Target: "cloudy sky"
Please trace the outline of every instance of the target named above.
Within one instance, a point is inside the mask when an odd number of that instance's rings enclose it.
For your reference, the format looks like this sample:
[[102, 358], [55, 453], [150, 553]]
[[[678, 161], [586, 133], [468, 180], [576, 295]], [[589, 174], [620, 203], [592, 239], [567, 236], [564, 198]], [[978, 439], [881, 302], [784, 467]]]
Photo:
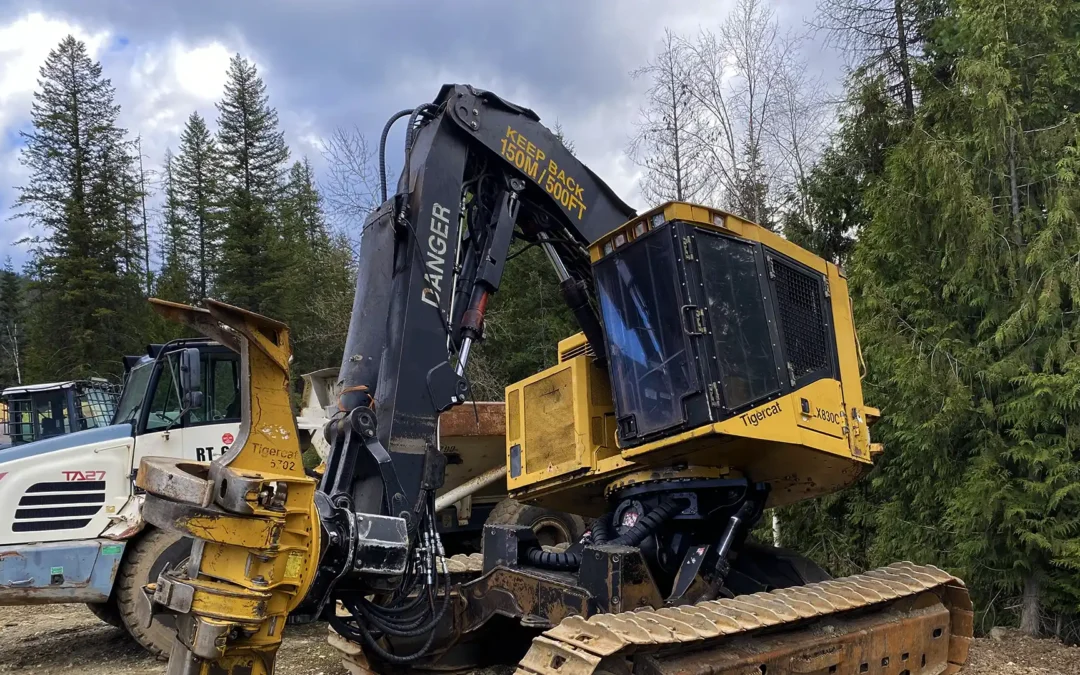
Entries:
[[[13, 242], [29, 233], [28, 224], [10, 219], [11, 205], [26, 174], [19, 162], [20, 130], [27, 129], [38, 69], [52, 47], [69, 32], [84, 40], [114, 85], [122, 108], [121, 122], [133, 134], [141, 134], [148, 165], [158, 166], [167, 147], [175, 148], [182, 123], [193, 109], [213, 122], [229, 58], [238, 52], [255, 61], [268, 87], [271, 102], [277, 109], [294, 157], [309, 155], [319, 169], [319, 142], [340, 125], [354, 125], [375, 139], [388, 115], [431, 99], [443, 83], [464, 81], [535, 109], [547, 125], [559, 121], [582, 159], [631, 203], [642, 207], [636, 185], [639, 172], [624, 154], [645, 84], [629, 75], [652, 56], [665, 27], [685, 33], [716, 27], [734, 0], [549, 0], [542, 2], [459, 0], [109, 0], [0, 0], [0, 262], [9, 253], [19, 266], [26, 253]], [[802, 28], [814, 5], [808, 0], [774, 0], [773, 7], [783, 24]], [[808, 59], [831, 81], [841, 76], [838, 58], [816, 41], [808, 46]]]

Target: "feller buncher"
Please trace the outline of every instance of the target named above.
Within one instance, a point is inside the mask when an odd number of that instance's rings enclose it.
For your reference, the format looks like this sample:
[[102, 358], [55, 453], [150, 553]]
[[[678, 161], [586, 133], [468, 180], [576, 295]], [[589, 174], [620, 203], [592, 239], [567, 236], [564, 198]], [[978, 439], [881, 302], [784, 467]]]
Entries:
[[[393, 121], [407, 117], [404, 168], [395, 193], [385, 199], [364, 224], [359, 275], [341, 374], [340, 413], [327, 428], [330, 453], [320, 483], [303, 473], [285, 386], [290, 349], [286, 325], [215, 301], [185, 311], [192, 326], [239, 335], [246, 391], [240, 435], [227, 453], [209, 463], [145, 458], [138, 472], [146, 520], [195, 539], [187, 565], [166, 570], [146, 589], [157, 611], [174, 614], [178, 632], [168, 668], [171, 674], [271, 674], [286, 622], [329, 617], [332, 637], [356, 672], [410, 669], [453, 670], [516, 663], [519, 674], [568, 675], [646, 673], [904, 675], [958, 672], [966, 662], [973, 610], [963, 582], [934, 567], [903, 563], [836, 580], [802, 556], [754, 542], [748, 535], [764, 510], [827, 494], [852, 483], [870, 467], [877, 451], [868, 431], [878, 412], [862, 400], [859, 352], [843, 270], [754, 224], [714, 208], [671, 202], [638, 215], [559, 142], [532, 111], [470, 86], [447, 85], [433, 102], [394, 114], [384, 131], [380, 159]], [[568, 549], [544, 547], [526, 526], [486, 526], [482, 555], [460, 561], [444, 556], [432, 506], [446, 466], [437, 442], [439, 413], [469, 401], [468, 361], [515, 238], [544, 249], [582, 332], [559, 342], [559, 364], [506, 388], [507, 486], [517, 500], [593, 518], [588, 534]]]

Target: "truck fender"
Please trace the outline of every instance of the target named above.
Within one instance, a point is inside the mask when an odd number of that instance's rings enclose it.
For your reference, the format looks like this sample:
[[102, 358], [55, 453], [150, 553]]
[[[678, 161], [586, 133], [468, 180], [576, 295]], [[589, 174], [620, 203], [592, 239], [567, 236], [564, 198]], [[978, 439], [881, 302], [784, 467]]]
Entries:
[[114, 515], [110, 517], [111, 522], [103, 531], [100, 536], [112, 540], [129, 540], [145, 528], [146, 523], [142, 515], [142, 507], [145, 497], [142, 493], [130, 497], [121, 509]]

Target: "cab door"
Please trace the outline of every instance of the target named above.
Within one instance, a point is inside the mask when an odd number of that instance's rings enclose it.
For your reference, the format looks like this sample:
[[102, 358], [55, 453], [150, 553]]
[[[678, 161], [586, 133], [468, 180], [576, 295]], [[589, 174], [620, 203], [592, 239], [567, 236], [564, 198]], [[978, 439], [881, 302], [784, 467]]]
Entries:
[[199, 461], [210, 461], [219, 456], [234, 442], [240, 424], [239, 357], [234, 353], [224, 350], [202, 353], [203, 391], [203, 405], [196, 409], [185, 411], [181, 409], [178, 381], [178, 353], [172, 353], [161, 359], [158, 370], [155, 374], [148, 406], [141, 420], [141, 433], [137, 436], [134, 463], [136, 467], [143, 456], [167, 456]]
[[185, 456], [198, 461], [210, 461], [225, 453], [235, 440], [239, 430], [241, 397], [240, 398], [239, 356], [232, 352], [211, 352], [203, 355], [203, 406], [198, 410], [189, 411], [184, 421], [184, 436]]

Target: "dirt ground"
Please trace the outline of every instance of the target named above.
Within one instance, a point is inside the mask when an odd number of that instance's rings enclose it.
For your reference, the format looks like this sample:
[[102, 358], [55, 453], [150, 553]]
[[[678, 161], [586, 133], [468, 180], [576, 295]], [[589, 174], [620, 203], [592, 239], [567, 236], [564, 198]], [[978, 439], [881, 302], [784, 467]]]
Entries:
[[[121, 631], [101, 622], [81, 605], [49, 605], [33, 607], [0, 607], [0, 673], [18, 672], [36, 675], [162, 675], [165, 665], [150, 658]], [[976, 640], [966, 673], [973, 675], [1080, 675], [1080, 647], [1068, 647], [1052, 640], [1038, 640], [1007, 634], [1000, 641], [987, 638]], [[347, 675], [327, 641], [325, 624], [316, 624], [290, 628], [280, 653], [278, 671], [279, 675]]]

